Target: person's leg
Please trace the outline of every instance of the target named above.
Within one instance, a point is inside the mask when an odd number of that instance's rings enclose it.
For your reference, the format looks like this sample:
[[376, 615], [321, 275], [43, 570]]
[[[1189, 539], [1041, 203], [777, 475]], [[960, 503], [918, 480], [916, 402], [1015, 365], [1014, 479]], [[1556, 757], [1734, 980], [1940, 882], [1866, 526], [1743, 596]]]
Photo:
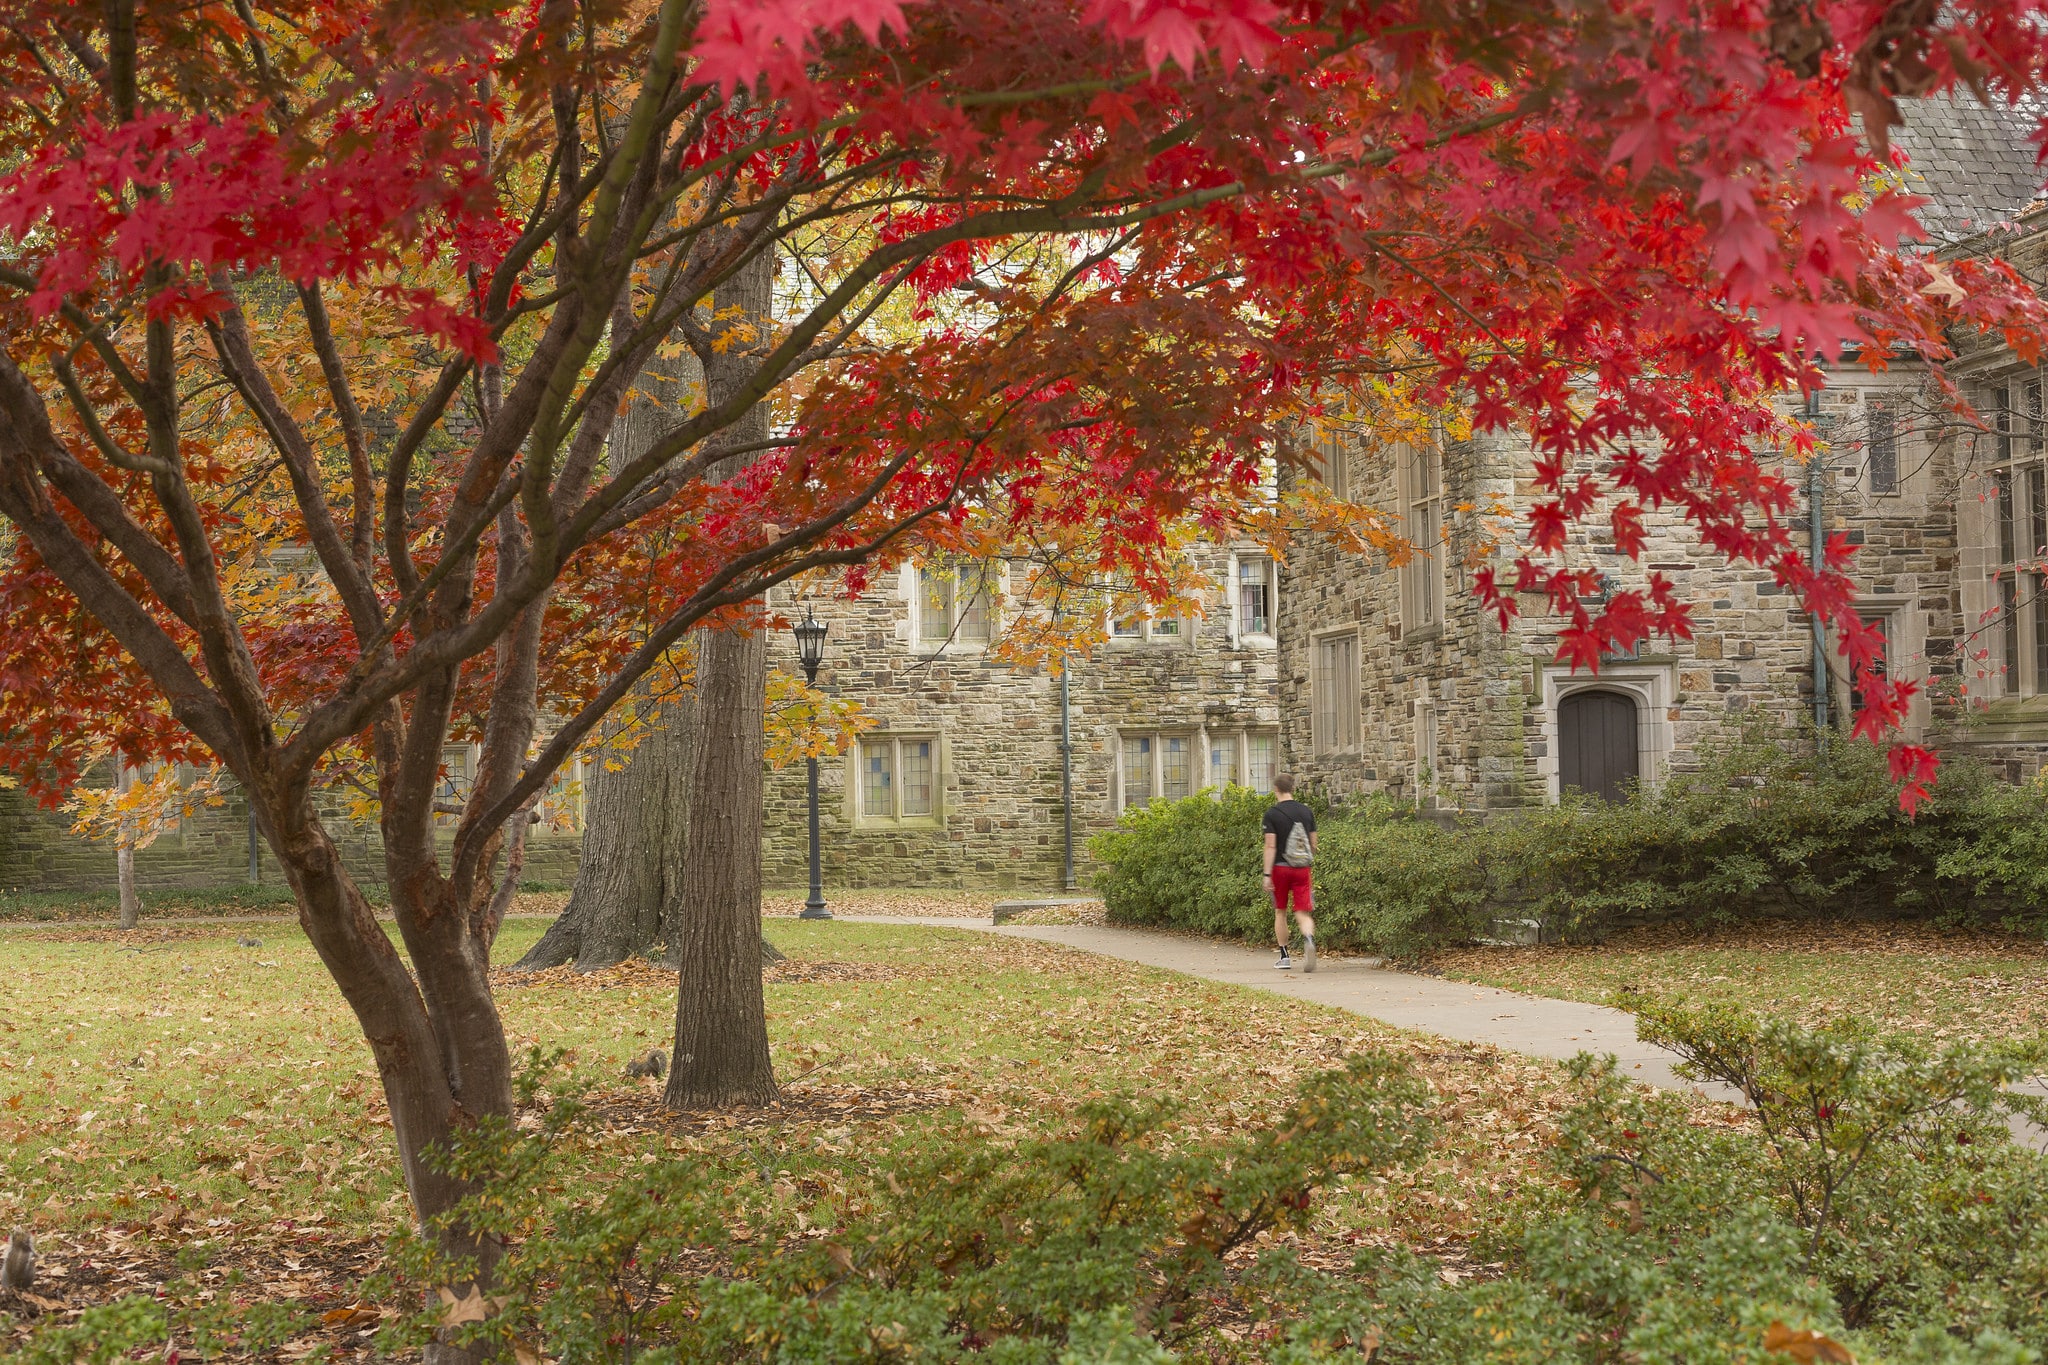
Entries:
[[1289, 962], [1289, 935], [1287, 919], [1287, 892], [1281, 868], [1276, 867], [1272, 877], [1271, 887], [1274, 904], [1274, 933], [1279, 952], [1279, 958], [1276, 966], [1286, 967]]
[[1304, 970], [1315, 971], [1316, 960], [1314, 910], [1312, 882], [1310, 876], [1305, 874], [1301, 879], [1294, 895], [1294, 907], [1295, 918], [1301, 932], [1303, 945], [1302, 958]]

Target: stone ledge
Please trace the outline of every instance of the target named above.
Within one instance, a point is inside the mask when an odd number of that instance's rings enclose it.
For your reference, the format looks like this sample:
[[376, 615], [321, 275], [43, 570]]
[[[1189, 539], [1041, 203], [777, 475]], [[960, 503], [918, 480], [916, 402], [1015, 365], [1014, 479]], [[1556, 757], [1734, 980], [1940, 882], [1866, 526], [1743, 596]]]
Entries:
[[1004, 924], [1022, 914], [1035, 910], [1068, 906], [1094, 905], [1100, 903], [1100, 897], [1084, 896], [1080, 897], [1054, 897], [1030, 899], [1015, 899], [996, 902], [993, 907], [993, 924]]

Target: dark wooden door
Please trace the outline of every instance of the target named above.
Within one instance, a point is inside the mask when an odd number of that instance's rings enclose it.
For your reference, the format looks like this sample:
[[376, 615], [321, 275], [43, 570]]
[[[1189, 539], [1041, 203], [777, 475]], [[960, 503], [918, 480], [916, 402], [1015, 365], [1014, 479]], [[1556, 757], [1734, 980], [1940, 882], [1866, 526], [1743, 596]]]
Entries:
[[1639, 776], [1638, 720], [1636, 699], [1624, 693], [1593, 689], [1570, 694], [1559, 704], [1560, 788], [1574, 788], [1612, 802], [1624, 799], [1628, 784]]

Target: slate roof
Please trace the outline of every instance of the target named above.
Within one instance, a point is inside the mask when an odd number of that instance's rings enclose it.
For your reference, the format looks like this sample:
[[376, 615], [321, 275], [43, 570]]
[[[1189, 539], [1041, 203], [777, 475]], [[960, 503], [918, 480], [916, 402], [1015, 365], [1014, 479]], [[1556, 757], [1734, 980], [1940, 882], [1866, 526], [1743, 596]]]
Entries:
[[1966, 91], [1950, 96], [1904, 100], [1899, 103], [1906, 127], [1893, 130], [1893, 145], [1907, 154], [1906, 188], [1933, 201], [1920, 210], [1919, 218], [1934, 248], [1957, 242], [2017, 216], [2042, 193], [2048, 169], [2038, 165], [2031, 136], [2038, 123], [2039, 113], [2007, 106], [1987, 107]]

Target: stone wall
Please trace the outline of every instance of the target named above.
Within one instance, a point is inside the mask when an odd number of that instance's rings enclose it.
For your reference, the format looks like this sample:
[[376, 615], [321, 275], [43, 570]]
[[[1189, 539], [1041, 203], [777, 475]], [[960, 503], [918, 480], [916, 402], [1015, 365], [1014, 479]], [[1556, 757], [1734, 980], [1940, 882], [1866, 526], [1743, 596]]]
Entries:
[[[114, 892], [116, 853], [112, 844], [71, 835], [69, 815], [40, 808], [19, 789], [0, 790], [0, 891]], [[249, 884], [249, 830], [246, 803], [231, 791], [222, 805], [198, 810], [135, 854], [137, 885], [145, 900], [152, 893], [215, 889]], [[573, 833], [537, 831], [530, 840], [522, 880], [565, 885], [574, 878], [581, 837]], [[351, 822], [337, 810], [327, 812], [345, 863], [366, 885], [381, 885], [384, 879], [379, 832], [373, 827]], [[265, 886], [284, 886], [282, 872], [266, 846], [258, 841], [258, 881]], [[103, 785], [110, 775], [103, 772], [87, 777]]]
[[[1472, 596], [1474, 570], [1486, 560], [1487, 534], [1478, 510], [1497, 501], [1522, 512], [1534, 497], [1528, 448], [1509, 439], [1485, 435], [1441, 452], [1445, 541], [1406, 567], [1339, 551], [1312, 537], [1292, 554], [1281, 610], [1280, 700], [1289, 761], [1300, 775], [1336, 797], [1379, 791], [1407, 800], [1483, 812], [1557, 797], [1557, 704], [1574, 691], [1594, 687], [1624, 693], [1638, 704], [1640, 766], [1647, 782], [1688, 766], [1731, 719], [1760, 709], [1792, 732], [1814, 710], [1811, 621], [1766, 570], [1734, 564], [1701, 546], [1692, 528], [1666, 509], [1647, 513], [1648, 546], [1635, 562], [1616, 551], [1604, 516], [1575, 526], [1566, 562], [1600, 569], [1612, 591], [1641, 586], [1651, 570], [1664, 573], [1693, 610], [1691, 640], [1648, 640], [1632, 657], [1607, 659], [1596, 676], [1555, 663], [1557, 621], [1532, 598], [1505, 630]], [[1867, 613], [1885, 618], [1892, 671], [1954, 693], [1961, 616], [1958, 592], [1958, 478], [1953, 446], [1925, 420], [1900, 424], [1893, 489], [1873, 479], [1867, 416], [1873, 399], [1910, 413], [1929, 407], [1918, 373], [1898, 369], [1882, 375], [1843, 371], [1821, 399], [1823, 526], [1860, 546], [1854, 572]], [[1315, 734], [1318, 640], [1350, 631], [1358, 638], [1358, 743], [1333, 745]], [[1416, 479], [1397, 468], [1409, 453], [1353, 447], [1347, 482], [1352, 496], [1407, 513]], [[1442, 575], [1441, 624], [1407, 622], [1417, 596], [1401, 580], [1428, 571]], [[1954, 712], [1925, 697], [1916, 702], [1908, 729], [1916, 738], [1954, 729]], [[1805, 549], [1808, 468], [1786, 459], [1780, 472], [1800, 490], [1792, 527]], [[1846, 669], [1830, 647], [1829, 702], [1837, 724], [1850, 701]]]
[[[915, 599], [916, 570], [905, 567], [857, 601], [817, 600], [812, 605], [830, 628], [819, 686], [835, 697], [858, 702], [877, 724], [862, 739], [873, 744], [892, 736], [937, 743], [939, 782], [934, 815], [896, 818], [863, 811], [857, 779], [863, 749], [820, 763], [821, 859], [825, 884], [844, 887], [906, 886], [1058, 890], [1062, 876], [1060, 680], [1051, 668], [1013, 668], [971, 644], [924, 638]], [[1244, 732], [1277, 737], [1279, 719], [1274, 690], [1276, 649], [1270, 640], [1239, 636], [1223, 585], [1234, 577], [1231, 553], [1215, 552], [1204, 565], [1218, 585], [1203, 617], [1182, 623], [1179, 638], [1114, 639], [1069, 667], [1074, 853], [1078, 881], [1088, 881], [1088, 836], [1114, 823], [1120, 799], [1119, 755], [1125, 738], [1183, 738], [1191, 748], [1190, 790], [1220, 775], [1210, 764], [1213, 749], [1236, 749]], [[767, 787], [765, 867], [769, 885], [800, 886], [807, 880], [806, 773], [799, 762], [770, 774]], [[794, 644], [786, 635], [775, 642], [772, 661], [795, 670]]]
[[[830, 629], [820, 687], [861, 705], [878, 724], [865, 738], [904, 737], [936, 744], [939, 778], [933, 814], [906, 818], [862, 812], [853, 779], [862, 750], [821, 762], [822, 863], [827, 886], [1061, 889], [1063, 868], [1060, 683], [1051, 668], [1013, 668], [979, 647], [920, 635], [913, 570], [906, 567], [856, 601], [821, 599], [813, 604]], [[1113, 823], [1122, 797], [1118, 760], [1124, 739], [1145, 736], [1186, 745], [1189, 791], [1242, 771], [1247, 733], [1278, 744], [1280, 720], [1275, 697], [1275, 643], [1237, 631], [1227, 591], [1237, 560], [1232, 551], [1216, 551], [1204, 563], [1216, 584], [1202, 617], [1181, 623], [1179, 635], [1113, 639], [1070, 667], [1074, 857], [1079, 884], [1089, 879], [1088, 838]], [[99, 891], [112, 888], [114, 850], [70, 835], [65, 815], [33, 809], [19, 791], [0, 792], [0, 888]], [[247, 880], [247, 808], [232, 796], [223, 807], [202, 811], [137, 854], [138, 880], [144, 891], [239, 885]], [[768, 885], [797, 888], [807, 882], [806, 772], [801, 762], [767, 774], [763, 858]], [[524, 879], [553, 883], [573, 881], [581, 837], [550, 831], [532, 839]], [[368, 882], [382, 881], [378, 832], [329, 812], [346, 860]], [[794, 640], [784, 631], [771, 643], [772, 660], [795, 671]], [[264, 850], [260, 877], [280, 885], [279, 869]], [[1224, 756], [1234, 770], [1225, 775], [1213, 757]]]

